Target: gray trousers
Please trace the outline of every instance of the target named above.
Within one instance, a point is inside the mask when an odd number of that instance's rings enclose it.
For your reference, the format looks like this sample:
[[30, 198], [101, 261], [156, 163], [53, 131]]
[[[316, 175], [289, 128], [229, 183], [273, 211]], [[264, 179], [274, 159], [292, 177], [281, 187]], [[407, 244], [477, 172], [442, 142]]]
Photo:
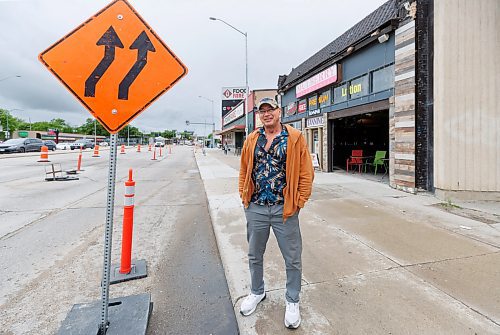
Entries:
[[277, 241], [281, 252], [285, 262], [287, 279], [286, 286], [286, 301], [294, 303], [299, 302], [299, 294], [301, 290], [301, 280], [302, 266], [301, 261], [302, 245], [302, 241], [297, 213], [287, 219], [286, 223], [283, 223], [283, 205], [277, 205], [269, 206], [250, 203], [249, 207], [245, 209], [245, 213], [247, 221], [247, 239], [249, 246], [248, 256], [249, 258], [249, 266], [251, 277], [251, 292], [255, 294], [264, 294], [263, 267], [263, 258], [270, 232], [271, 226]]

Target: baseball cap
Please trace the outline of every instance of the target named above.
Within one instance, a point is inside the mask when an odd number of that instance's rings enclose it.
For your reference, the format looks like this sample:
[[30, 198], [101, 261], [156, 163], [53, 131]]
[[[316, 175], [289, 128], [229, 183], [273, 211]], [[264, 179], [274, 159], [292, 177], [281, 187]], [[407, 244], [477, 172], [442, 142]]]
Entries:
[[275, 99], [269, 98], [266, 97], [266, 98], [261, 99], [257, 105], [257, 109], [260, 109], [262, 105], [267, 104], [271, 106], [272, 108], [276, 108], [279, 107], [279, 106]]

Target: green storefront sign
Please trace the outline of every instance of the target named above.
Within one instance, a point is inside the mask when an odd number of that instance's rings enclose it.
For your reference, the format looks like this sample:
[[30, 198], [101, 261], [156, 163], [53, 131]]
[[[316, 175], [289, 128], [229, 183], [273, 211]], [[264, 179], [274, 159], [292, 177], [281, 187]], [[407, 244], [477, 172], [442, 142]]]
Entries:
[[30, 134], [26, 131], [19, 131], [18, 133], [19, 137], [23, 138], [27, 138], [29, 135]]

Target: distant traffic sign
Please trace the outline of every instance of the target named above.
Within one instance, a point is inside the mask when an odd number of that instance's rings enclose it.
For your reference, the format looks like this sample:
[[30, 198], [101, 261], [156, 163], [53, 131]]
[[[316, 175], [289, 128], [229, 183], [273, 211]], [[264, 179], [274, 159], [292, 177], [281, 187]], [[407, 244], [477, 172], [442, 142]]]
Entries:
[[91, 113], [111, 133], [116, 133], [128, 124], [154, 101], [187, 74], [187, 69], [175, 55], [147, 24], [126, 0], [115, 0], [102, 10], [39, 55], [39, 59]]

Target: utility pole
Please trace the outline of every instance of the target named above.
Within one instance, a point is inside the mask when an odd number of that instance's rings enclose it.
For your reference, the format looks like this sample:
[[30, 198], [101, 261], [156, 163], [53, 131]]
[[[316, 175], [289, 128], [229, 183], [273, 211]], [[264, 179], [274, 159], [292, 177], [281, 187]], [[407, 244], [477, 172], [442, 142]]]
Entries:
[[248, 127], [248, 98], [249, 94], [248, 73], [248, 33], [242, 31], [225, 21], [221, 19], [213, 17], [209, 17], [210, 20], [215, 21], [219, 21], [223, 23], [239, 33], [244, 36], [245, 40], [245, 85], [246, 89], [245, 98], [245, 137], [248, 137], [249, 130]]
[[198, 97], [206, 100], [210, 102], [211, 102], [212, 112], [212, 142], [212, 148], [215, 148], [215, 138], [214, 140], [215, 134], [215, 128], [214, 111], [214, 100], [207, 98], [203, 96], [200, 96]]

